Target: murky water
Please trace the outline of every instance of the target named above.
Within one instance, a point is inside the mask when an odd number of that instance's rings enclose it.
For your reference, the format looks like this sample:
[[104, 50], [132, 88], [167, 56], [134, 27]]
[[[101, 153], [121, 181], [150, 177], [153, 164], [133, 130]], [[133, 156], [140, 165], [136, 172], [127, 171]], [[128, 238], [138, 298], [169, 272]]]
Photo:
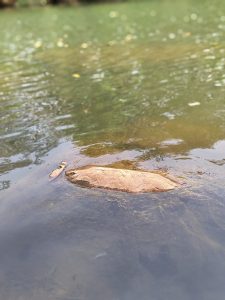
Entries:
[[[0, 12], [0, 101], [1, 105], [0, 138], [0, 266], [0, 299], [9, 300], [137, 300], [175, 300], [225, 300], [225, 202], [224, 175], [225, 153], [225, 75], [224, 71], [225, 59], [225, 4], [221, 1], [182, 1], [149, 1], [130, 4], [108, 5], [71, 8], [39, 8], [23, 10], [8, 10]], [[169, 193], [137, 195], [94, 189], [84, 189], [67, 182], [63, 176], [52, 182], [48, 182], [48, 174], [63, 160], [68, 161], [70, 167], [91, 164], [119, 164], [125, 167], [138, 167], [149, 170], [161, 169], [182, 177], [186, 184], [183, 188]]]

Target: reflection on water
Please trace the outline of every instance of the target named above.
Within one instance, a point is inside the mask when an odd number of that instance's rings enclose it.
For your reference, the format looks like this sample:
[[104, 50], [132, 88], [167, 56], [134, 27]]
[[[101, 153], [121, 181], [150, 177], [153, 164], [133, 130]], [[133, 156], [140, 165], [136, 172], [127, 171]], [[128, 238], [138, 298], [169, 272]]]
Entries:
[[[224, 233], [225, 229], [224, 180], [225, 149], [224, 96], [225, 87], [224, 60], [225, 47], [223, 38], [225, 26], [224, 4], [219, 1], [194, 3], [190, 0], [170, 2], [164, 1], [71, 8], [47, 8], [1, 12], [0, 53], [0, 101], [1, 105], [0, 142], [0, 187], [1, 193], [0, 216], [0, 298], [7, 300], [39, 300], [54, 299], [65, 300], [108, 299], [117, 300], [182, 299], [223, 300], [225, 292], [223, 279], [225, 275]], [[66, 181], [63, 176], [50, 183], [47, 175], [62, 160], [67, 160], [70, 166], [81, 166], [89, 164], [109, 164], [119, 167], [167, 170], [171, 173], [183, 177], [186, 184], [183, 189], [164, 194], [134, 195], [76, 187]]]

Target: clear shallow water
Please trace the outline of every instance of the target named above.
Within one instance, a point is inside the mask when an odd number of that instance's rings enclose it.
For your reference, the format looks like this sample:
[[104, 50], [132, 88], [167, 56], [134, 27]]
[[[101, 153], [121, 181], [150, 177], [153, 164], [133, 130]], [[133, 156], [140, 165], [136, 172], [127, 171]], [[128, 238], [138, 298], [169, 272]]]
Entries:
[[[0, 17], [1, 30], [0, 35], [0, 99], [1, 103], [0, 150], [1, 191], [0, 216], [0, 298], [5, 300], [88, 299], [195, 299], [224, 299], [225, 256], [224, 247], [225, 242], [224, 171], [225, 154], [224, 93], [225, 88], [224, 65], [224, 32], [225, 28], [224, 5], [221, 1], [195, 3], [191, 1], [168, 2], [160, 1], [134, 4], [111, 5], [71, 8], [48, 8], [2, 11]], [[49, 184], [48, 174], [62, 160], [67, 160], [70, 167], [91, 164], [112, 164], [117, 162], [126, 167], [136, 166], [147, 169], [162, 169], [184, 178], [186, 185], [180, 190], [162, 194], [132, 195], [117, 192], [83, 189], [67, 182], [63, 176]]]

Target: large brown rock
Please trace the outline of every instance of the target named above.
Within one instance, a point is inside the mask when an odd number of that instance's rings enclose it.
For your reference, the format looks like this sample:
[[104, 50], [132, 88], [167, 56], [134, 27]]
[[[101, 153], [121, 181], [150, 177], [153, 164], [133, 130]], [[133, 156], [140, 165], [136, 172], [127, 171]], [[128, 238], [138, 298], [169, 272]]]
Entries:
[[103, 188], [128, 192], [134, 193], [153, 192], [162, 192], [172, 190], [180, 185], [175, 179], [171, 180], [159, 174], [149, 172], [145, 171], [134, 170], [118, 169], [105, 167], [93, 166], [83, 168], [79, 169], [72, 169], [66, 172], [67, 179], [73, 183], [78, 184], [85, 187], [94, 187]]

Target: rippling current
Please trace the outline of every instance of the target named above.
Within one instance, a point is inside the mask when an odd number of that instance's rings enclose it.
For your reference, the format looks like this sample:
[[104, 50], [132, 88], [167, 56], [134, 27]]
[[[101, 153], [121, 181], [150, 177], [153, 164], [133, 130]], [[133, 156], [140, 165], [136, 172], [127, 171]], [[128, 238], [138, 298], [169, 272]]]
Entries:
[[[225, 123], [224, 118], [225, 66], [225, 4], [221, 1], [182, 1], [147, 1], [143, 2], [79, 7], [52, 7], [6, 10], [0, 12], [0, 164], [0, 299], [9, 300], [174, 300], [225, 300], [225, 196], [224, 181], [225, 149]], [[96, 189], [84, 189], [67, 182], [63, 175], [51, 183], [47, 176], [62, 160], [66, 160], [71, 168], [93, 164], [166, 171], [181, 178], [185, 183], [182, 188], [168, 193], [135, 195]]]

